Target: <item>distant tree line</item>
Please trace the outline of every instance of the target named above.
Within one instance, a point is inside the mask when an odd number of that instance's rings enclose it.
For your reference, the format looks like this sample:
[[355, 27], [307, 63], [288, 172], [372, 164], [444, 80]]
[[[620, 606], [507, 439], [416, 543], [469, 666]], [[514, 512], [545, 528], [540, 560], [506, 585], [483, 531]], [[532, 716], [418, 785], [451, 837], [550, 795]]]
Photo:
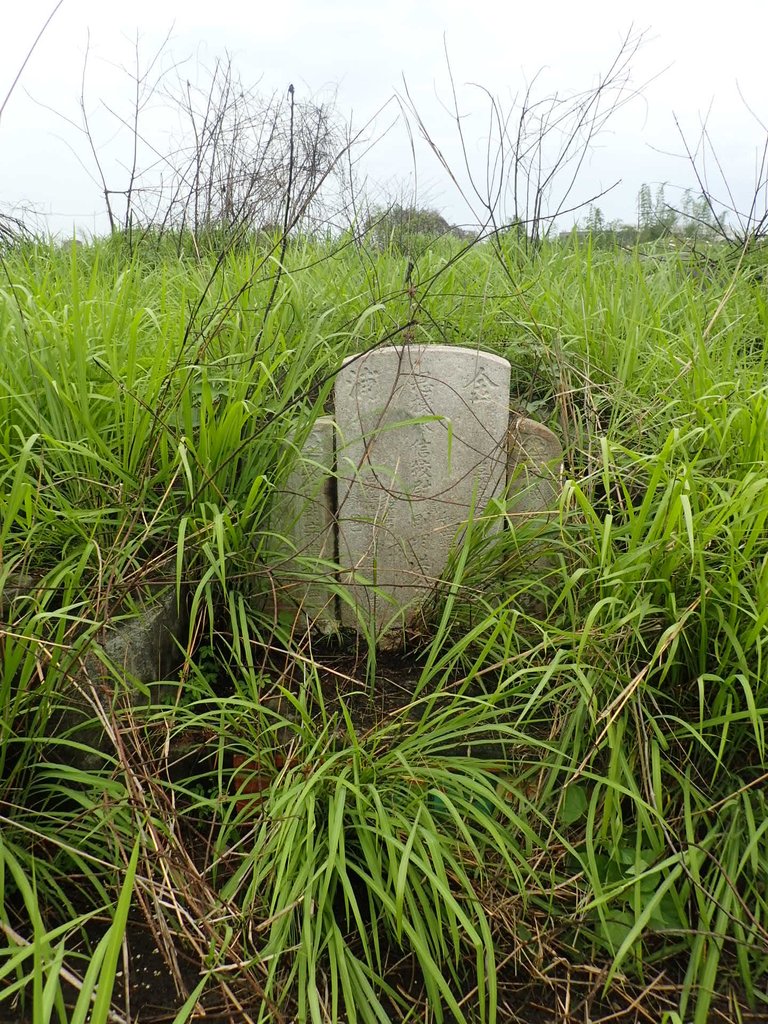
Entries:
[[662, 183], [653, 191], [648, 183], [643, 183], [640, 188], [637, 197], [637, 218], [634, 224], [618, 219], [607, 221], [599, 206], [591, 205], [583, 223], [576, 229], [578, 233], [589, 236], [598, 244], [611, 245], [616, 244], [631, 245], [656, 241], [665, 237], [692, 240], [712, 240], [722, 233], [712, 210], [711, 202], [702, 194], [696, 195], [689, 189], [684, 191], [678, 208], [668, 202], [665, 193], [665, 187]]

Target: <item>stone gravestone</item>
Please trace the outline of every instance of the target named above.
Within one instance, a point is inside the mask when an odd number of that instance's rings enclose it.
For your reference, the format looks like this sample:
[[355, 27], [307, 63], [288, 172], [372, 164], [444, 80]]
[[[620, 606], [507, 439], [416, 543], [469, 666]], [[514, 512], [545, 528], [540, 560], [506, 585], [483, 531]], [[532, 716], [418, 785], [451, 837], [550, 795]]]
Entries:
[[507, 524], [514, 530], [534, 523], [534, 533], [527, 529], [526, 564], [548, 572], [553, 564], [537, 537], [535, 523], [546, 523], [556, 509], [561, 484], [562, 450], [558, 437], [544, 425], [508, 410], [509, 365], [497, 356], [466, 349], [443, 346], [413, 347], [379, 350], [346, 360], [335, 383], [335, 417], [320, 417], [312, 429], [296, 465], [282, 489], [273, 514], [273, 532], [278, 545], [273, 563], [278, 608], [292, 612], [300, 629], [329, 633], [343, 626], [373, 625], [381, 638], [386, 626], [393, 629], [408, 623], [445, 572], [450, 552], [469, 516], [481, 513], [489, 498], [504, 492]]
[[358, 626], [358, 617], [381, 631], [401, 625], [441, 579], [463, 523], [480, 514], [489, 500], [501, 494], [506, 484], [510, 365], [504, 358], [479, 351], [442, 345], [379, 349], [345, 361], [334, 386], [335, 418], [339, 434], [336, 453], [338, 554], [342, 580], [352, 600], [341, 604], [341, 623], [346, 626]]

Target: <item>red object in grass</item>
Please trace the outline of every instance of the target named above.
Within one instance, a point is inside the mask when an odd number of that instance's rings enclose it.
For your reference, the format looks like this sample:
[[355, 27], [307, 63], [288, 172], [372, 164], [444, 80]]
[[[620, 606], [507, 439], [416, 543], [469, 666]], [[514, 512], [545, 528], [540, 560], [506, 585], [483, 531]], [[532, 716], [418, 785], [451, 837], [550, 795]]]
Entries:
[[[257, 811], [263, 799], [263, 795], [273, 782], [276, 773], [285, 766], [286, 760], [283, 755], [275, 754], [271, 757], [268, 765], [263, 765], [257, 757], [250, 756], [243, 754], [232, 754], [232, 762], [234, 773], [234, 780], [237, 792], [248, 799], [237, 799], [236, 804], [238, 813], [242, 814], [247, 808], [250, 812]], [[269, 772], [263, 771], [267, 767], [271, 768]], [[243, 765], [247, 765], [246, 770], [241, 770]]]

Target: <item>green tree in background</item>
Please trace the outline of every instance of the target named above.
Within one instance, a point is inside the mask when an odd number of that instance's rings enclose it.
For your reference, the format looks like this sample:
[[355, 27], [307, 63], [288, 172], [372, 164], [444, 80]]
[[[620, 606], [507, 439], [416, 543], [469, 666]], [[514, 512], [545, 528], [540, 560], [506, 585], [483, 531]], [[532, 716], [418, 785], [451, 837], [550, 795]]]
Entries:
[[639, 189], [637, 202], [638, 216], [638, 241], [653, 241], [675, 232], [678, 219], [678, 213], [666, 200], [664, 184], [658, 185], [654, 196], [648, 183], [643, 183]]
[[600, 207], [590, 205], [588, 214], [585, 225], [585, 229], [592, 234], [598, 234], [604, 232], [606, 227], [605, 218], [603, 213]]
[[650, 186], [646, 183], [642, 183], [638, 195], [637, 205], [638, 211], [638, 232], [642, 234], [644, 232], [650, 232], [653, 227], [653, 203]]
[[715, 217], [710, 203], [703, 194], [695, 195], [690, 189], [686, 189], [683, 195], [682, 204], [682, 218], [681, 231], [687, 237], [712, 238], [716, 234], [717, 228]]
[[409, 205], [394, 204], [384, 209], [375, 210], [368, 218], [366, 225], [366, 234], [370, 241], [379, 249], [389, 249], [410, 255], [415, 255], [438, 239], [447, 236], [466, 240], [473, 237], [473, 233], [463, 228], [450, 224], [441, 213], [434, 209]]

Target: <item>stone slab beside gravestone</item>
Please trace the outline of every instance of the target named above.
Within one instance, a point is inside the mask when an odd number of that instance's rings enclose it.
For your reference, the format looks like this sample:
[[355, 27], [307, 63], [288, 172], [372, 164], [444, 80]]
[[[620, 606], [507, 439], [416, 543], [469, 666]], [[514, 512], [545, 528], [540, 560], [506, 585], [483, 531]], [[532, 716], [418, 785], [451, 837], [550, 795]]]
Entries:
[[[179, 605], [175, 586], [154, 586], [143, 597], [134, 599], [131, 616], [122, 614], [109, 620], [95, 633], [80, 657], [72, 660], [69, 678], [60, 684], [59, 701], [47, 724], [48, 736], [67, 736], [72, 745], [52, 744], [48, 754], [82, 769], [98, 768], [102, 762], [101, 753], [113, 751], [113, 745], [98, 718], [100, 703], [105, 720], [110, 720], [112, 699], [118, 694], [123, 707], [136, 707], [148, 701], [174, 701], [176, 683], [153, 688], [149, 696], [146, 691], [147, 684], [173, 679], [182, 663], [188, 628], [185, 591]], [[45, 586], [45, 576], [37, 580], [25, 574], [0, 575], [0, 621], [21, 624], [22, 618], [39, 599], [38, 589]]]
[[[508, 440], [508, 479], [506, 509], [507, 520], [513, 531], [519, 531], [524, 538], [522, 552], [527, 573], [535, 575], [538, 585], [544, 585], [557, 565], [557, 560], [551, 547], [545, 537], [547, 523], [556, 513], [561, 486], [563, 455], [560, 439], [545, 425], [512, 412]], [[538, 597], [530, 595], [521, 598], [522, 606], [540, 617], [546, 614], [546, 603], [541, 590]]]
[[336, 555], [335, 522], [334, 436], [335, 425], [332, 417], [319, 417], [313, 426], [294, 467], [282, 487], [272, 515], [277, 549], [273, 569], [278, 589], [278, 610], [288, 609], [301, 615], [303, 629], [315, 629], [324, 633], [335, 632], [338, 628], [333, 589], [327, 583], [336, 584], [336, 578], [333, 564]]
[[508, 495], [507, 507], [513, 527], [516, 520], [555, 512], [560, 491], [563, 455], [560, 439], [545, 425], [514, 412], [510, 417], [509, 426], [507, 463]]
[[[117, 693], [124, 707], [136, 707], [149, 702], [173, 702], [177, 684], [170, 681], [146, 694], [145, 686], [174, 678], [183, 660], [183, 648], [187, 639], [188, 619], [184, 592], [179, 607], [175, 586], [154, 589], [150, 597], [137, 599], [131, 617], [110, 619], [93, 637], [101, 653], [92, 648], [86, 651], [78, 666], [74, 666], [66, 694], [67, 708], [50, 722], [47, 729], [51, 735], [67, 735], [83, 748], [72, 747], [68, 760], [82, 768], [94, 768], [101, 762], [97, 751], [110, 752], [113, 748], [108, 735], [97, 721], [97, 701], [101, 704], [105, 718], [109, 720], [112, 700]], [[66, 759], [63, 749], [57, 749], [56, 756]]]
[[500, 356], [446, 345], [406, 346], [400, 348], [382, 348], [345, 361], [334, 385], [335, 418], [339, 434], [336, 459], [338, 552], [342, 581], [352, 600], [341, 604], [341, 621], [346, 627], [371, 622], [379, 631], [401, 625], [441, 579], [462, 524], [481, 512], [490, 499], [502, 493], [506, 484], [510, 364]]

